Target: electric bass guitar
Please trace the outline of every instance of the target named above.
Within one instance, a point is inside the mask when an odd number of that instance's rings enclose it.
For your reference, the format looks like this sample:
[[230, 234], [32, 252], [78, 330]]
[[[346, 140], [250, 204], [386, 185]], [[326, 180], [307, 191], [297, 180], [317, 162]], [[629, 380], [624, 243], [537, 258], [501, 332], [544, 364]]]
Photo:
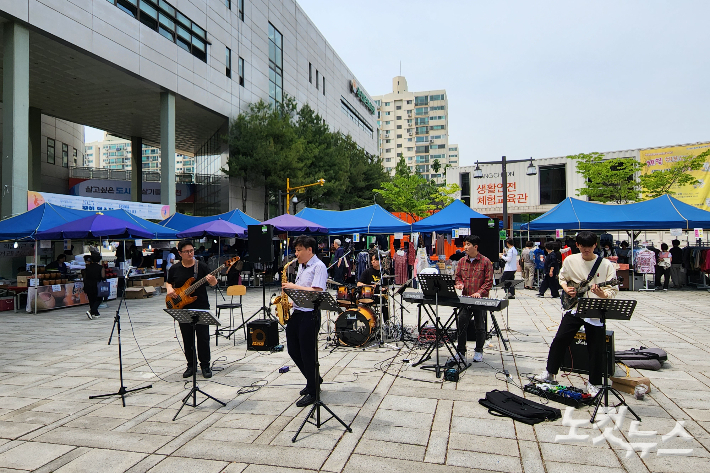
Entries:
[[[187, 280], [184, 285], [179, 288], [173, 288], [176, 294], [174, 297], [166, 296], [166, 307], [169, 309], [181, 309], [195, 301], [198, 297], [191, 295], [194, 291], [207, 282], [206, 277], [205, 277], [195, 282], [195, 278], [192, 277]], [[213, 271], [209, 274], [214, 276], [224, 269], [229, 267], [239, 261], [240, 257], [233, 257], [225, 262], [224, 264]], [[198, 264], [197, 260], [194, 264]]]
[[[567, 282], [568, 287], [572, 287], [576, 289], [576, 296], [570, 296], [564, 291], [562, 291], [561, 302], [563, 310], [569, 310], [575, 307], [580, 297], [581, 296], [590, 290], [591, 286], [585, 281], [581, 283], [577, 283], [570, 281]], [[600, 287], [621, 285], [619, 284], [623, 281], [615, 277], [614, 279], [601, 283], [596, 284]]]

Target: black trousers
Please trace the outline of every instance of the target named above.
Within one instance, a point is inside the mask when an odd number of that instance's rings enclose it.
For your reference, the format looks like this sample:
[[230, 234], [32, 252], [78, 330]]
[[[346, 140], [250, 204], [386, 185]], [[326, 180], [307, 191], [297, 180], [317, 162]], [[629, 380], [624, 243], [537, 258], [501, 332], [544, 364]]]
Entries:
[[544, 295], [547, 289], [549, 288], [552, 296], [555, 298], [560, 297], [559, 291], [560, 289], [559, 280], [557, 276], [550, 277], [548, 272], [544, 278], [540, 285], [539, 290], [539, 294]]
[[657, 265], [655, 275], [655, 287], [657, 288], [661, 286], [661, 279], [663, 276], [663, 288], [668, 290], [671, 272], [671, 267], [666, 268]]
[[98, 291], [88, 291], [87, 292], [85, 288], [85, 292], [89, 301], [89, 312], [93, 315], [100, 315], [98, 310], [99, 306], [103, 300], [103, 298], [98, 296]]
[[603, 327], [592, 325], [583, 321], [583, 319], [573, 315], [568, 314], [563, 316], [561, 323], [550, 347], [547, 363], [547, 371], [551, 374], [557, 374], [562, 363], [565, 353], [574, 339], [574, 337], [583, 325], [585, 328], [589, 361], [589, 382], [594, 385], [598, 386], [602, 386], [603, 368], [603, 353], [605, 338], [603, 331]]
[[306, 311], [294, 310], [286, 327], [286, 336], [288, 353], [307, 381], [306, 387], [309, 394], [315, 396], [316, 392], [315, 372], [316, 362], [315, 354], [317, 339], [316, 331], [320, 324], [320, 313], [314, 313], [314, 311]]
[[465, 307], [460, 309], [457, 318], [457, 329], [458, 339], [457, 352], [462, 354], [466, 354], [466, 350], [468, 326], [473, 317], [476, 337], [475, 352], [482, 352], [486, 337], [485, 325], [486, 317], [486, 311], [479, 309], [473, 309]]
[[211, 358], [210, 349], [210, 341], [209, 326], [200, 324], [193, 330], [192, 325], [187, 323], [179, 323], [181, 331], [187, 364], [189, 366], [193, 366], [193, 351], [195, 344], [195, 337], [197, 340], [197, 355], [199, 362], [202, 367], [209, 367]]
[[[500, 279], [501, 283], [503, 281], [512, 281], [515, 279], [515, 275], [516, 271], [504, 271]], [[505, 291], [510, 295], [508, 296], [515, 296], [515, 287], [510, 286], [512, 287], [506, 288], [505, 287]]]

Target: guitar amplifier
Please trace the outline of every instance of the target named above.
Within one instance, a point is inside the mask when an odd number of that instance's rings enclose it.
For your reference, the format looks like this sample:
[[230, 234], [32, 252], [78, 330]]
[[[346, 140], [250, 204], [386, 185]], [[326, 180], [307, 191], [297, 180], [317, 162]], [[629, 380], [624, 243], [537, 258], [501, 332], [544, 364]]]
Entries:
[[247, 338], [247, 349], [257, 351], [267, 351], [272, 349], [279, 344], [278, 326], [276, 321], [269, 319], [265, 319], [261, 320], [256, 320], [247, 324], [247, 329], [248, 333]]
[[[563, 361], [560, 369], [566, 371], [587, 374], [589, 373], [589, 357], [587, 348], [586, 335], [585, 331], [578, 331], [569, 347], [565, 352]], [[606, 330], [607, 372], [611, 377], [615, 370], [614, 332], [610, 330]]]

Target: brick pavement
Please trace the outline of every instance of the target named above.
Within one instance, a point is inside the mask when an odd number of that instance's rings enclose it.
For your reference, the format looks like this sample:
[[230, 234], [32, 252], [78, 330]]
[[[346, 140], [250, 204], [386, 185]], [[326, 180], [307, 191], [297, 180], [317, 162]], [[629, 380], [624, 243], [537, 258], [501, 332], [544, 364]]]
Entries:
[[[707, 292], [621, 293], [639, 300], [636, 313], [629, 323], [609, 323], [615, 331], [617, 349], [656, 345], [669, 351], [669, 361], [662, 371], [645, 373], [653, 380], [652, 393], [640, 402], [627, 395], [626, 400], [643, 417], [639, 429], [667, 434], [679, 420], [694, 439], [671, 441], [666, 448], [693, 448], [687, 456], [658, 456], [654, 450], [647, 458], [603, 442], [555, 443], [555, 435], [568, 433], [561, 420], [532, 426], [492, 416], [477, 401], [490, 389], [520, 390], [495, 372], [506, 368], [520, 385], [526, 373], [540, 372], [560, 316], [553, 299], [537, 299], [533, 291], [520, 290], [510, 307], [510, 326], [526, 335], [510, 333], [511, 352], [504, 352], [496, 339], [487, 344], [484, 362], [469, 369], [457, 384], [443, 381], [430, 372], [411, 367], [404, 359], [416, 360], [423, 349], [337, 348], [328, 347], [325, 334], [320, 338], [324, 401], [348, 423], [352, 422], [353, 433], [347, 433], [332, 420], [319, 431], [307, 424], [295, 445], [290, 440], [307, 411], [293, 405], [304, 382], [298, 370], [279, 375], [278, 367], [292, 364], [286, 353], [248, 352], [241, 332], [235, 345], [225, 339], [211, 349], [215, 366], [223, 368], [210, 381], [197, 377], [203, 390], [227, 403], [226, 408], [208, 400], [195, 408], [185, 407], [176, 422], [171, 420], [188, 388], [181, 376], [185, 364], [171, 319], [162, 310], [162, 298], [128, 301], [129, 314], [122, 313], [125, 385], [130, 388], [152, 383], [154, 388], [127, 396], [125, 409], [118, 399], [89, 400], [87, 396], [116, 391], [119, 387], [116, 345], [106, 345], [117, 303], [112, 301], [100, 320], [88, 321], [79, 307], [36, 315], [0, 312], [0, 471], [205, 472], [290, 472], [319, 470], [331, 472], [408, 471], [423, 467], [432, 472], [467, 472], [471, 471], [526, 472], [646, 472], [706, 471], [710, 451], [710, 341]], [[247, 316], [261, 307], [261, 290], [251, 288], [244, 300]], [[630, 422], [628, 417], [617, 435], [627, 441]], [[580, 431], [598, 436], [601, 430], [585, 424]], [[412, 306], [404, 324], [416, 324]], [[581, 387], [582, 379], [572, 374], [569, 381]], [[589, 416], [586, 410], [576, 413], [575, 418]]]

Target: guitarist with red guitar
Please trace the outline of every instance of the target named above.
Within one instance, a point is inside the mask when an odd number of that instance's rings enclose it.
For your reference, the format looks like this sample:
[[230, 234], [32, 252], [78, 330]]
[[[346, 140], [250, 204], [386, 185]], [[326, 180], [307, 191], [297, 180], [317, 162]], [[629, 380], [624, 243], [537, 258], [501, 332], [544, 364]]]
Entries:
[[[168, 278], [166, 283], [167, 295], [166, 300], [170, 299], [174, 300], [180, 296], [174, 288], [181, 288], [192, 278], [199, 280], [204, 278], [209, 285], [213, 286], [217, 284], [217, 278], [211, 274], [209, 268], [206, 264], [195, 259], [193, 243], [189, 240], [181, 240], [177, 247], [181, 257], [181, 261], [173, 264], [168, 272]], [[191, 324], [179, 323], [180, 327], [187, 364], [187, 369], [183, 374], [183, 378], [191, 377], [195, 368], [192, 358], [194, 349], [195, 337], [197, 338], [197, 352], [203, 377], [212, 378], [212, 372], [210, 366], [211, 357], [209, 344], [210, 338], [208, 325], [197, 325], [194, 331]], [[186, 309], [210, 309], [210, 305], [206, 285], [200, 285], [190, 294], [197, 299], [181, 308]]]
[[547, 369], [535, 377], [535, 381], [546, 383], [554, 382], [563, 360], [564, 354], [580, 328], [584, 326], [586, 335], [590, 369], [586, 392], [595, 397], [602, 383], [604, 338], [603, 327], [599, 319], [582, 319], [577, 316], [576, 301], [581, 297], [604, 298], [614, 298], [618, 292], [618, 283], [615, 270], [611, 262], [594, 253], [597, 243], [597, 235], [589, 231], [580, 231], [576, 237], [576, 245], [580, 253], [570, 255], [563, 262], [559, 275], [559, 282], [564, 292], [562, 296], [563, 316], [554, 339], [551, 344], [547, 361]]

